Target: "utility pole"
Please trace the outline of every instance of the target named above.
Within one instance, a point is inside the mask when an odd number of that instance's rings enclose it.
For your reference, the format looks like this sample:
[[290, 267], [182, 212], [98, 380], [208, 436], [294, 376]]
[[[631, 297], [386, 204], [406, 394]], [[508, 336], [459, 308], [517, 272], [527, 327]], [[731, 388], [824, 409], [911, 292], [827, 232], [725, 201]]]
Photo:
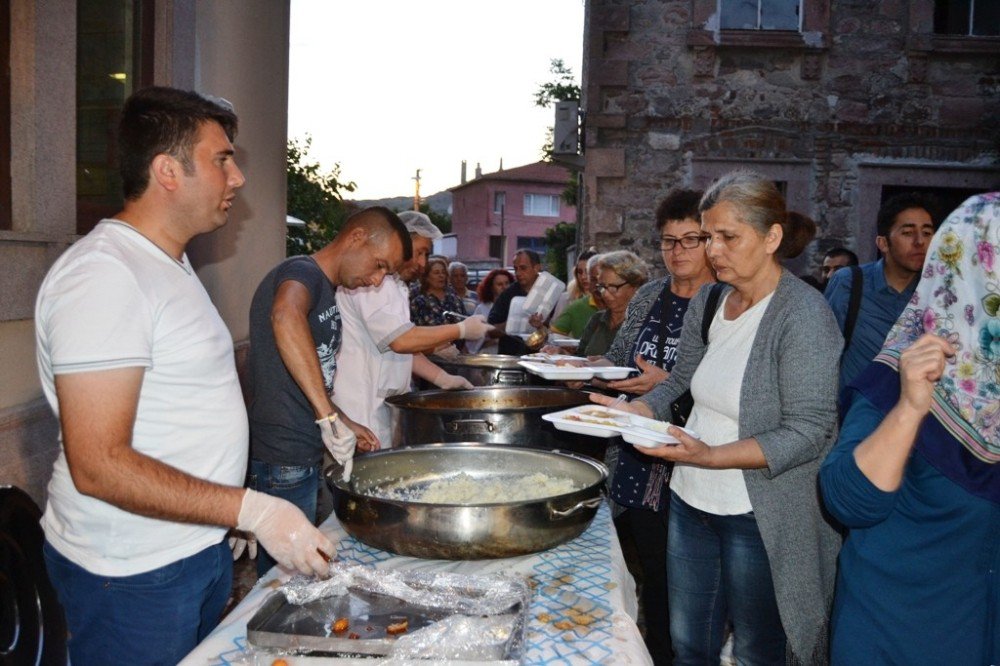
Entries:
[[506, 266], [507, 254], [507, 238], [505, 232], [505, 215], [506, 199], [505, 192], [499, 192], [501, 197], [500, 208], [501, 255], [500, 259], [501, 267]]
[[413, 208], [414, 211], [420, 211], [420, 175], [421, 169], [418, 168], [416, 171], [415, 177], [411, 178], [415, 181], [415, 190]]

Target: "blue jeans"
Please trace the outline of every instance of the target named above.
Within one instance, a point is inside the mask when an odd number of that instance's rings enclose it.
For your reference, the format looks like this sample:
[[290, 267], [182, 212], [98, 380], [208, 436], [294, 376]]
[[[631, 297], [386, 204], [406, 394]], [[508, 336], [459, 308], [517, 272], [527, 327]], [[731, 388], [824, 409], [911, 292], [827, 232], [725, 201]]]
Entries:
[[[319, 465], [305, 466], [293, 466], [268, 463], [251, 459], [248, 487], [260, 492], [287, 500], [302, 510], [308, 520], [315, 523], [317, 511], [317, 498], [321, 473], [321, 469]], [[277, 563], [261, 547], [257, 557], [257, 565], [258, 577], [265, 574]]]
[[63, 556], [46, 541], [42, 548], [48, 573], [65, 612], [69, 636], [68, 648], [73, 666], [176, 664], [202, 641], [218, 624], [232, 589], [232, 557], [225, 541], [155, 570], [130, 576], [112, 577], [92, 574]]
[[676, 666], [718, 664], [727, 618], [732, 622], [734, 637], [734, 657], [739, 665], [784, 664], [786, 638], [781, 624], [767, 554], [753, 513], [738, 515], [715, 515], [695, 509], [671, 492], [667, 555], [670, 627]]

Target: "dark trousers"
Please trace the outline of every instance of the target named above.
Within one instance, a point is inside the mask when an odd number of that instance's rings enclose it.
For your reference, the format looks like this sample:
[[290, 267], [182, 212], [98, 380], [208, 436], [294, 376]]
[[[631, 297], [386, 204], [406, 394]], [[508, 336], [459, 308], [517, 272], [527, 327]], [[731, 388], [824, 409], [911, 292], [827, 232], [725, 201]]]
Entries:
[[629, 539], [635, 544], [641, 569], [642, 591], [640, 601], [643, 611], [646, 630], [645, 642], [656, 666], [669, 666], [672, 662], [672, 647], [669, 627], [667, 571], [666, 560], [668, 506], [665, 502], [664, 509], [658, 512], [646, 509], [628, 508], [615, 519], [616, 529], [623, 539]]

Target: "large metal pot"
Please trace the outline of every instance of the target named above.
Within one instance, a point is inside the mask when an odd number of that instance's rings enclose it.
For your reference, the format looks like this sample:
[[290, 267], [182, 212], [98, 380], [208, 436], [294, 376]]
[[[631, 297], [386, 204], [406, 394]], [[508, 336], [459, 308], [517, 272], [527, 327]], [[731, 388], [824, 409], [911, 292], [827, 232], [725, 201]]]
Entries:
[[440, 442], [476, 441], [493, 444], [569, 450], [602, 460], [608, 440], [556, 430], [553, 425], [540, 417], [545, 414], [589, 403], [588, 395], [582, 391], [556, 387], [494, 387], [460, 391], [441, 390], [414, 392], [386, 398], [394, 412], [395, 430], [393, 440], [403, 446]]
[[513, 386], [547, 384], [545, 380], [530, 374], [518, 364], [520, 356], [493, 354], [465, 354], [450, 359], [431, 355], [430, 360], [451, 374], [456, 374], [466, 378], [475, 386]]
[[[437, 559], [485, 559], [517, 556], [552, 548], [581, 534], [589, 525], [603, 499], [602, 492], [607, 474], [606, 466], [591, 459], [562, 452], [492, 446], [466, 442], [385, 450], [356, 457], [350, 482], [341, 481], [341, 467], [332, 466], [326, 470], [326, 479], [334, 495], [334, 511], [348, 534], [373, 547], [408, 556]], [[404, 487], [409, 489], [464, 473], [477, 479], [502, 481], [541, 471], [554, 478], [570, 478], [578, 489], [565, 494], [524, 501], [467, 505], [425, 503], [373, 497], [381, 489]]]

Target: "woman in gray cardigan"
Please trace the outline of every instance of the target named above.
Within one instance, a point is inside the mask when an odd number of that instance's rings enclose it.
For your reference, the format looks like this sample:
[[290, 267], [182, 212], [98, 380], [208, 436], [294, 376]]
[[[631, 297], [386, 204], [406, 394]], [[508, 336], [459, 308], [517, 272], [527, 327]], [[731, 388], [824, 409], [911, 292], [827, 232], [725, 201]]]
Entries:
[[626, 408], [643, 415], [669, 421], [671, 403], [689, 388], [695, 400], [688, 424], [701, 440], [670, 427], [681, 444], [643, 451], [677, 463], [672, 480], [668, 553], [671, 635], [678, 665], [718, 663], [726, 619], [731, 619], [735, 638], [734, 655], [739, 663], [770, 664], [827, 662], [827, 626], [840, 538], [821, 513], [816, 484], [818, 466], [836, 438], [838, 362], [842, 339], [834, 318], [820, 294], [780, 266], [779, 259], [797, 255], [810, 240], [815, 229], [803, 230], [789, 220], [783, 199], [769, 179], [740, 170], [723, 177], [707, 191], [700, 204], [703, 228], [710, 236], [706, 252], [721, 281], [729, 284], [712, 321], [707, 347], [701, 341], [700, 324], [709, 289], [704, 287], [690, 303], [672, 376]]

